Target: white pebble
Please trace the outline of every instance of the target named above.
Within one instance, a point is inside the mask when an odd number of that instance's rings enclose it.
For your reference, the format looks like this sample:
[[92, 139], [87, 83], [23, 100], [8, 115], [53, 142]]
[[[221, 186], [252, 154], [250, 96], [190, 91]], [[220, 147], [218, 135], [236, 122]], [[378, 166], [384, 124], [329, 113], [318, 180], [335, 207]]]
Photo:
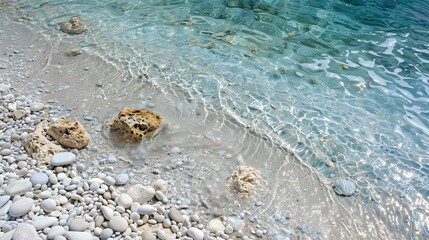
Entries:
[[11, 181], [8, 185], [5, 190], [5, 194], [8, 195], [13, 196], [25, 194], [25, 193], [30, 191], [32, 187], [32, 183], [30, 181], [26, 180], [14, 180], [16, 181]]
[[116, 232], [126, 232], [124, 231], [128, 228], [128, 224], [127, 220], [120, 216], [114, 216], [110, 219], [109, 223], [109, 227], [115, 231]]
[[59, 166], [68, 165], [74, 162], [76, 158], [76, 157], [73, 153], [69, 152], [60, 152], [54, 154], [51, 159], [51, 164], [54, 166]]
[[57, 236], [63, 236], [65, 234], [66, 230], [65, 231], [64, 227], [60, 226], [55, 226], [53, 227], [49, 229], [51, 230], [49, 230], [47, 235], [48, 239], [56, 239]]
[[127, 184], [129, 180], [129, 176], [127, 174], [123, 173], [124, 174], [120, 174], [116, 175], [115, 180], [115, 184], [118, 185], [123, 185]]
[[141, 215], [150, 215], [154, 212], [155, 212], [156, 209], [151, 205], [145, 204], [141, 205], [137, 210], [137, 212]]
[[47, 227], [49, 227], [53, 225], [58, 222], [58, 219], [54, 217], [38, 217], [34, 219], [33, 220], [33, 225], [36, 229], [37, 230], [41, 230]]
[[127, 208], [131, 207], [132, 203], [133, 203], [133, 199], [127, 194], [124, 193], [122, 194], [117, 198], [116, 202], [121, 206], [125, 208]]
[[13, 239], [29, 239], [33, 240], [40, 239], [37, 233], [35, 228], [31, 225], [26, 223], [20, 223], [16, 228], [13, 234], [12, 240]]
[[91, 234], [87, 232], [80, 232], [72, 231], [68, 231], [65, 233], [65, 237], [69, 240], [91, 240], [93, 239]]
[[131, 196], [134, 201], [139, 203], [142, 204], [143, 204], [151, 200], [155, 195], [155, 191], [153, 187], [149, 186], [144, 186], [140, 184], [138, 184], [131, 186], [127, 191], [127, 193]]
[[22, 216], [26, 214], [30, 211], [33, 206], [33, 200], [29, 198], [24, 198], [26, 197], [16, 200], [18, 201], [13, 202], [9, 209], [9, 214], [13, 217], [18, 217]]
[[108, 220], [110, 220], [113, 216], [114, 212], [113, 211], [110, 207], [104, 206], [102, 206], [101, 209], [102, 212], [105, 219], [106, 218]]
[[33, 186], [37, 184], [43, 185], [48, 183], [49, 179], [49, 178], [45, 173], [41, 172], [35, 172], [37, 173], [33, 173], [30, 178], [30, 182], [31, 182]]
[[192, 239], [197, 240], [203, 240], [204, 236], [204, 234], [200, 229], [193, 227], [192, 227], [187, 230], [187, 233]]

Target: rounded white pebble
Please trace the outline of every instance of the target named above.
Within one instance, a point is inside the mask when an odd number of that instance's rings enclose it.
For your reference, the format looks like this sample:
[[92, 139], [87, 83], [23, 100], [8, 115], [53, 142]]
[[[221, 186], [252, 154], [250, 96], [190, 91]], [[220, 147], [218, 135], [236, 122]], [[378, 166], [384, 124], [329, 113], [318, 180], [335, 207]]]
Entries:
[[93, 239], [91, 234], [87, 232], [80, 232], [72, 231], [68, 231], [65, 233], [65, 237], [69, 240], [91, 240]]
[[113, 216], [114, 212], [112, 208], [111, 210], [111, 208], [106, 206], [103, 206], [100, 208], [103, 214], [104, 218], [107, 218], [105, 219], [110, 220]]
[[150, 215], [154, 212], [155, 212], [156, 209], [151, 205], [146, 204], [142, 204], [144, 205], [139, 206], [137, 210], [137, 212], [141, 215]]
[[59, 166], [68, 165], [74, 162], [76, 158], [76, 157], [73, 153], [69, 152], [60, 152], [54, 154], [51, 159], [51, 164], [54, 166]]
[[187, 235], [191, 237], [192, 239], [197, 240], [203, 240], [204, 236], [204, 234], [200, 229], [193, 227], [192, 227], [187, 230]]
[[75, 218], [70, 221], [69, 226], [70, 230], [75, 231], [84, 231], [88, 229], [89, 225], [90, 224], [83, 219], [81, 218]]
[[129, 176], [128, 175], [124, 173], [125, 174], [120, 174], [116, 175], [115, 180], [115, 184], [118, 185], [123, 185], [127, 184], [129, 180]]
[[33, 226], [34, 226], [36, 230], [41, 230], [47, 227], [49, 227], [53, 225], [58, 222], [58, 219], [54, 217], [38, 217], [34, 219], [33, 220]]
[[44, 108], [44, 104], [42, 103], [36, 102], [32, 102], [34, 103], [30, 103], [30, 111], [35, 112], [42, 110]]
[[143, 204], [151, 200], [155, 195], [155, 191], [153, 187], [149, 186], [144, 186], [140, 184], [138, 184], [131, 186], [127, 191], [127, 193], [131, 196], [134, 201], [139, 203], [142, 204]]
[[10, 205], [9, 214], [13, 217], [17, 217], [22, 216], [26, 214], [30, 211], [33, 206], [33, 200], [29, 198], [22, 198], [12, 203], [11, 207]]
[[51, 199], [47, 199], [43, 201], [42, 200], [41, 206], [44, 211], [49, 213], [50, 212], [54, 211], [56, 207], [56, 203], [55, 200]]
[[43, 185], [48, 183], [49, 179], [49, 178], [45, 173], [39, 172], [35, 172], [37, 173], [33, 173], [30, 178], [30, 181], [34, 187], [37, 184]]
[[125, 207], [123, 208], [127, 208], [131, 207], [132, 203], [133, 203], [133, 199], [127, 194], [124, 193], [122, 194], [118, 197], [116, 201], [119, 205], [120, 206]]
[[65, 234], [66, 230], [65, 231], [64, 227], [60, 226], [55, 226], [51, 228], [50, 229], [47, 235], [48, 239], [54, 239], [58, 236], [63, 236]]
[[128, 228], [128, 224], [127, 220], [120, 216], [114, 216], [110, 219], [109, 223], [109, 227], [112, 229], [116, 232], [123, 232]]
[[26, 180], [14, 180], [16, 181], [11, 181], [8, 185], [5, 190], [5, 194], [11, 196], [13, 196], [25, 194], [25, 193], [30, 191], [32, 187], [32, 183], [30, 181]]
[[102, 239], [106, 239], [110, 238], [113, 234], [114, 233], [112, 229], [108, 228], [106, 228], [102, 230], [101, 235]]
[[16, 228], [13, 234], [12, 239], [29, 239], [33, 240], [40, 239], [35, 228], [31, 225], [26, 223], [20, 223]]

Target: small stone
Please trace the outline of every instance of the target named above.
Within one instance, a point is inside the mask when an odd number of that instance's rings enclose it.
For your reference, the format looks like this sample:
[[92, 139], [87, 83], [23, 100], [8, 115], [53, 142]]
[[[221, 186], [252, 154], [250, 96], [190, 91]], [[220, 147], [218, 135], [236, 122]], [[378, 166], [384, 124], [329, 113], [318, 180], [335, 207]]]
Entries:
[[32, 184], [34, 186], [38, 184], [43, 185], [48, 183], [49, 179], [49, 178], [45, 173], [41, 172], [35, 172], [37, 173], [33, 173], [30, 178], [30, 181]]
[[354, 182], [346, 179], [336, 179], [334, 186], [334, 189], [337, 194], [343, 196], [351, 196], [356, 190], [356, 186]]
[[142, 240], [156, 240], [156, 239], [155, 235], [148, 231], [144, 231], [141, 236]]
[[64, 54], [69, 57], [77, 56], [84, 53], [83, 52], [81, 49], [72, 49], [68, 51]]
[[140, 214], [136, 212], [132, 212], [130, 215], [130, 219], [135, 222], [137, 222], [140, 218]]
[[54, 166], [60, 166], [72, 164], [75, 161], [76, 157], [73, 153], [69, 152], [60, 152], [54, 154], [51, 160], [51, 164]]
[[192, 227], [187, 230], [187, 235], [191, 237], [192, 239], [197, 240], [203, 240], [204, 238], [204, 234], [200, 229], [193, 227]]
[[12, 152], [12, 150], [8, 149], [3, 149], [0, 151], [0, 155], [5, 156], [7, 156], [11, 154]]
[[65, 236], [67, 239], [68, 240], [93, 240], [92, 235], [90, 233], [86, 232], [66, 231]]
[[154, 212], [155, 212], [156, 209], [151, 205], [146, 204], [142, 204], [144, 205], [139, 206], [137, 212], [141, 215], [150, 215]]
[[129, 179], [129, 178], [128, 174], [122, 173], [124, 174], [120, 174], [116, 175], [115, 180], [115, 184], [118, 185], [124, 185], [128, 183]]
[[156, 232], [159, 239], [163, 240], [167, 238], [167, 236], [166, 232], [162, 230], [159, 230]]
[[264, 235], [263, 231], [258, 229], [258, 231], [257, 229], [255, 234], [257, 235], [255, 236], [262, 237]]
[[133, 203], [133, 199], [127, 194], [123, 193], [125, 194], [121, 194], [117, 199], [116, 202], [121, 206], [125, 208], [129, 208], [132, 204]]
[[[11, 86], [6, 84], [0, 83], [0, 93], [8, 92], [9, 91]], [[6, 67], [3, 68], [3, 66], [1, 66], [0, 69], [5, 69]]]
[[168, 183], [165, 181], [161, 179], [157, 179], [154, 183], [153, 181], [152, 187], [156, 190], [154, 191], [160, 191], [165, 194], [169, 193], [168, 192]]
[[78, 17], [72, 17], [69, 21], [61, 23], [60, 26], [61, 31], [71, 34], [80, 34], [86, 31], [87, 30], [86, 25], [85, 23], [81, 21]]
[[15, 110], [13, 113], [13, 118], [17, 120], [21, 119], [27, 115], [28, 113], [27, 111], [20, 109], [19, 110]]
[[26, 214], [30, 211], [33, 206], [33, 200], [29, 198], [24, 198], [26, 197], [16, 200], [18, 201], [13, 202], [11, 206], [10, 205], [9, 214], [13, 217], [18, 217], [22, 216]]
[[248, 195], [254, 192], [254, 191], [259, 184], [262, 177], [261, 176], [260, 172], [256, 169], [252, 167], [248, 166], [239, 165], [235, 171], [228, 177], [228, 183], [229, 187], [240, 194], [244, 195]]
[[164, 194], [160, 191], [156, 191], [155, 194], [156, 200], [157, 198], [160, 202], [161, 201], [165, 198]]
[[233, 233], [234, 230], [232, 226], [228, 225], [227, 225], [224, 230], [225, 234], [229, 234]]
[[182, 223], [185, 220], [183, 216], [176, 208], [172, 207], [169, 212], [168, 215], [172, 220], [178, 223]]
[[70, 230], [75, 231], [84, 231], [88, 229], [89, 225], [90, 224], [83, 219], [81, 218], [74, 218], [76, 219], [72, 219], [68, 225], [69, 225]]
[[8, 195], [12, 196], [21, 195], [25, 194], [25, 193], [30, 191], [32, 187], [32, 183], [29, 181], [25, 179], [26, 180], [19, 180], [11, 181], [8, 185], [5, 190], [5, 194]]
[[154, 188], [150, 186], [144, 186], [140, 184], [138, 184], [131, 186], [127, 191], [128, 195], [136, 202], [143, 204], [153, 199], [155, 192]]
[[170, 228], [172, 223], [171, 223], [170, 219], [166, 218], [165, 220], [164, 218], [163, 224], [162, 222], [163, 227], [168, 228]]
[[245, 222], [242, 220], [236, 217], [228, 217], [227, 220], [228, 225], [232, 227], [233, 229], [233, 231], [238, 231], [243, 229], [245, 225]]
[[106, 239], [110, 238], [113, 234], [114, 233], [112, 229], [108, 228], [106, 228], [102, 230], [101, 235], [102, 239]]
[[58, 222], [58, 219], [54, 217], [38, 217], [34, 219], [33, 220], [33, 226], [34, 226], [36, 230], [41, 230], [47, 227], [49, 227], [53, 225]]
[[37, 112], [41, 110], [45, 107], [43, 103], [35, 102], [31, 103], [30, 104], [30, 111], [35, 112]]
[[107, 158], [107, 162], [110, 163], [114, 163], [118, 162], [118, 158], [117, 160], [116, 156], [112, 155], [109, 155]]
[[115, 179], [110, 176], [107, 176], [103, 179], [105, 184], [109, 186], [115, 185], [116, 182]]
[[42, 200], [41, 206], [44, 211], [49, 213], [55, 210], [56, 206], [57, 206], [55, 200], [51, 199], [47, 199], [43, 201]]
[[213, 233], [220, 232], [224, 232], [225, 228], [225, 227], [220, 218], [216, 218], [209, 221], [206, 227], [207, 229], [208, 230]]
[[53, 227], [49, 229], [51, 230], [49, 230], [47, 235], [48, 239], [56, 239], [57, 236], [63, 236], [65, 234], [66, 230], [65, 231], [64, 227], [60, 226], [55, 226]]
[[127, 220], [120, 216], [114, 216], [110, 219], [109, 223], [109, 227], [112, 229], [116, 232], [123, 232], [128, 228], [128, 224]]
[[108, 220], [110, 220], [113, 216], [114, 212], [111, 208], [106, 206], [103, 206], [100, 208], [102, 212], [104, 217]]
[[183, 150], [181, 148], [177, 147], [173, 147], [168, 153], [170, 155], [176, 155], [182, 153]]
[[38, 235], [36, 230], [32, 225], [25, 223], [20, 223], [16, 228], [13, 234], [12, 240], [13, 239], [20, 239], [37, 240], [41, 239]]

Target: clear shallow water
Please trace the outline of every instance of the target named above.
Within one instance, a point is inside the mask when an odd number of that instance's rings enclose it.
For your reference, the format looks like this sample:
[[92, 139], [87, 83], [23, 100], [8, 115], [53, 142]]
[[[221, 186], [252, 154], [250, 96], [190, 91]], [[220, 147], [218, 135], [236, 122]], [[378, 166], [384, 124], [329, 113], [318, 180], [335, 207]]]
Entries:
[[[393, 235], [399, 238], [422, 239], [429, 235], [429, 187], [429, 162], [428, 158], [429, 128], [429, 82], [428, 22], [429, 5], [424, 1], [273, 1], [55, 1], [46, 3], [42, 1], [17, 1], [21, 8], [35, 13], [34, 17], [48, 26], [38, 34], [51, 36], [50, 30], [57, 28], [58, 23], [78, 15], [88, 24], [89, 31], [75, 38], [82, 48], [116, 67], [110, 76], [123, 78], [123, 89], [138, 96], [138, 86], [149, 83], [160, 91], [175, 91], [185, 101], [201, 102], [207, 111], [217, 112], [234, 119], [256, 134], [294, 153], [320, 175], [320, 179], [328, 184], [337, 177], [352, 178], [359, 187], [356, 197], [360, 198], [386, 225]], [[96, 63], [89, 63], [92, 69], [98, 69]]]

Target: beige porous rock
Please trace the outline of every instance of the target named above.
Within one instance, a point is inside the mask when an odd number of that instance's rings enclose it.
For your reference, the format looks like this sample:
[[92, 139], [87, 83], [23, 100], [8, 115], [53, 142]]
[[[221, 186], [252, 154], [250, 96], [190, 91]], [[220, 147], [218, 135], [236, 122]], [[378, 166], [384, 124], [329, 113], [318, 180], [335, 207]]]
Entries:
[[81, 21], [78, 17], [72, 17], [68, 22], [64, 22], [60, 24], [60, 28], [63, 32], [67, 33], [80, 34], [85, 31], [87, 30], [85, 23]]
[[228, 178], [227, 180], [229, 185], [231, 189], [238, 192], [239, 194], [248, 195], [253, 193], [258, 185], [259, 185], [261, 179], [261, 175], [259, 171], [256, 169], [252, 167], [241, 165], [237, 167], [237, 168]]
[[29, 134], [29, 137], [22, 143], [25, 149], [32, 158], [38, 161], [37, 165], [40, 167], [49, 165], [52, 157], [55, 153], [67, 151], [60, 146], [55, 144], [47, 139], [46, 134], [46, 130], [44, 130], [48, 127], [48, 123], [45, 119], [37, 125], [35, 131]]
[[47, 132], [52, 138], [59, 142], [63, 146], [77, 149], [81, 149], [88, 145], [90, 140], [90, 136], [85, 130], [83, 126], [78, 121], [65, 119], [61, 119], [57, 121], [49, 124], [49, 128]]
[[163, 121], [160, 115], [157, 114], [145, 109], [135, 109], [126, 107], [111, 121], [107, 124], [110, 128], [110, 136], [113, 140], [118, 141], [138, 142], [146, 138], [149, 139], [154, 136], [162, 124]]

